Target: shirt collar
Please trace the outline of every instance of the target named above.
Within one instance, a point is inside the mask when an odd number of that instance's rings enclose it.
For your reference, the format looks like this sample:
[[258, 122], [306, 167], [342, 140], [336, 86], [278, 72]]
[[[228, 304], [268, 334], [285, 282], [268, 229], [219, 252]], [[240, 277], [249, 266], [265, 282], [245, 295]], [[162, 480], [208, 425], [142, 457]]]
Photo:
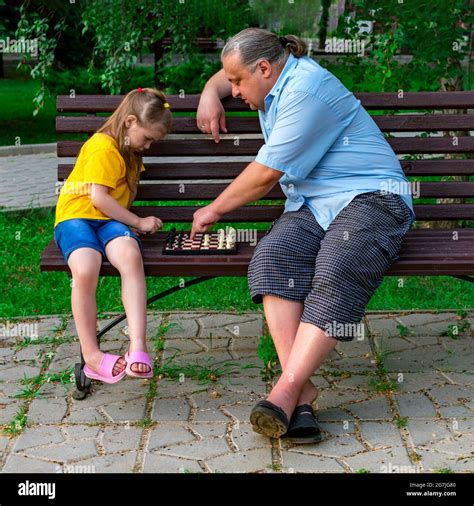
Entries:
[[264, 99], [264, 103], [270, 102], [270, 97], [276, 96], [285, 83], [288, 78], [291, 71], [296, 67], [298, 63], [298, 59], [294, 55], [290, 53], [288, 58], [277, 80], [269, 92]]

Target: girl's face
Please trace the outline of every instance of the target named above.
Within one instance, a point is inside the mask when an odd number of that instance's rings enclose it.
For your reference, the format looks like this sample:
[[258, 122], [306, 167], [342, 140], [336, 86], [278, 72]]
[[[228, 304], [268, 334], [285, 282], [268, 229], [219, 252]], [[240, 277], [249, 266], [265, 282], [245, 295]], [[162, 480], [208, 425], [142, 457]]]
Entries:
[[125, 135], [126, 142], [130, 150], [135, 151], [142, 152], [149, 149], [152, 142], [156, 141], [164, 137], [167, 133], [158, 125], [156, 125], [152, 128], [145, 128], [139, 124], [135, 115], [128, 115], [125, 121], [126, 130]]

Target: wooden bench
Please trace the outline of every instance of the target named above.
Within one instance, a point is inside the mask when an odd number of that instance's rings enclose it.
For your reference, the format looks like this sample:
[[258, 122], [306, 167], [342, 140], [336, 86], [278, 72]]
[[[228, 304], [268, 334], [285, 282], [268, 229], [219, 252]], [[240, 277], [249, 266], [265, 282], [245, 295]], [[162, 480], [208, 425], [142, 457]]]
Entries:
[[[454, 228], [413, 228], [405, 239], [399, 258], [386, 273], [391, 276], [434, 275], [448, 275], [472, 282], [474, 278], [474, 229], [459, 225], [458, 220], [474, 220], [474, 139], [468, 135], [474, 128], [474, 114], [467, 109], [474, 108], [474, 92], [405, 92], [401, 98], [397, 93], [356, 93], [366, 110], [380, 112], [373, 117], [382, 131], [390, 134], [388, 141], [400, 157], [406, 176], [420, 176], [419, 199], [434, 199], [420, 204], [414, 199], [417, 222], [446, 221], [454, 224]], [[167, 97], [174, 115], [174, 134], [168, 138], [153, 144], [145, 156], [159, 157], [159, 162], [147, 163], [136, 201], [161, 201], [161, 206], [134, 206], [133, 210], [138, 216], [156, 215], [165, 223], [177, 223], [181, 229], [190, 229], [197, 202], [214, 198], [249, 164], [229, 157], [254, 157], [263, 142], [257, 115], [227, 117], [228, 134], [216, 145], [210, 135], [203, 135], [196, 127], [195, 114], [199, 99], [198, 94], [184, 97], [174, 96]], [[255, 246], [241, 242], [237, 256], [168, 256], [161, 254], [167, 232], [160, 232], [152, 236], [143, 236], [145, 272], [147, 276], [197, 276], [186, 287], [219, 276], [245, 276]], [[56, 131], [66, 138], [57, 142], [58, 157], [77, 157], [83, 142], [67, 140], [67, 133], [82, 133], [90, 135], [106, 120], [100, 113], [111, 113], [120, 104], [121, 96], [57, 96]], [[284, 195], [278, 184], [258, 205], [247, 205], [224, 216], [221, 223], [271, 223], [283, 212]], [[69, 271], [53, 239], [42, 253], [40, 267], [42, 271]], [[89, 391], [90, 383], [82, 372], [84, 361], [76, 365], [77, 398], [83, 398]], [[250, 111], [241, 100], [230, 98], [223, 101], [226, 112]], [[64, 182], [74, 165], [59, 163], [58, 180]], [[149, 298], [149, 304], [183, 288], [181, 284]], [[103, 262], [100, 275], [113, 276], [119, 273], [108, 262]], [[98, 335], [98, 339], [126, 316], [122, 315], [104, 328]], [[442, 132], [438, 137], [413, 137], [423, 132]], [[426, 181], [426, 176], [449, 176], [447, 181]], [[163, 204], [186, 200], [186, 205]], [[165, 157], [179, 157], [178, 161], [170, 161]], [[202, 157], [214, 157], [210, 163]], [[62, 113], [76, 113], [67, 116]]]

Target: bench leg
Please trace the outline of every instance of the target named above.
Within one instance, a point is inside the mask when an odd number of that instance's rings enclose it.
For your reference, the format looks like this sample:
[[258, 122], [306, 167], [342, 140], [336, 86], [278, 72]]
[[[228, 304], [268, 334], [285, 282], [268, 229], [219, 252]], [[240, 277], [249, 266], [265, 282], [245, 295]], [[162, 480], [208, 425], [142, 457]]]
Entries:
[[[76, 390], [73, 394], [74, 399], [79, 400], [85, 399], [91, 392], [91, 379], [86, 377], [83, 370], [85, 363], [81, 350], [81, 362], [75, 364], [75, 370]], [[147, 299], [147, 306], [175, 292], [214, 278], [214, 276], [203, 276], [186, 282], [185, 286], [177, 285]], [[126, 314], [123, 313], [108, 324], [101, 331], [97, 333], [97, 339], [99, 343], [102, 336], [126, 318]]]
[[474, 282], [474, 276], [462, 275], [454, 275], [453, 277], [464, 280], [470, 282]]

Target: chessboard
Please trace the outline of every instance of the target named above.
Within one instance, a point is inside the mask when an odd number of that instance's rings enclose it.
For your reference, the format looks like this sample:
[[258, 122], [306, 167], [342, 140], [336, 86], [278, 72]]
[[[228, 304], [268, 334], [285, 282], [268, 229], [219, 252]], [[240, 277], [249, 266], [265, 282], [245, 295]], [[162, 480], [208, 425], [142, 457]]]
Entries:
[[236, 240], [236, 236], [235, 229], [230, 228], [227, 233], [222, 228], [218, 232], [210, 233], [200, 233], [196, 234], [194, 240], [190, 240], [190, 232], [182, 231], [177, 231], [174, 227], [168, 234], [163, 250], [163, 255], [225, 255], [236, 254], [238, 249], [238, 244]]

